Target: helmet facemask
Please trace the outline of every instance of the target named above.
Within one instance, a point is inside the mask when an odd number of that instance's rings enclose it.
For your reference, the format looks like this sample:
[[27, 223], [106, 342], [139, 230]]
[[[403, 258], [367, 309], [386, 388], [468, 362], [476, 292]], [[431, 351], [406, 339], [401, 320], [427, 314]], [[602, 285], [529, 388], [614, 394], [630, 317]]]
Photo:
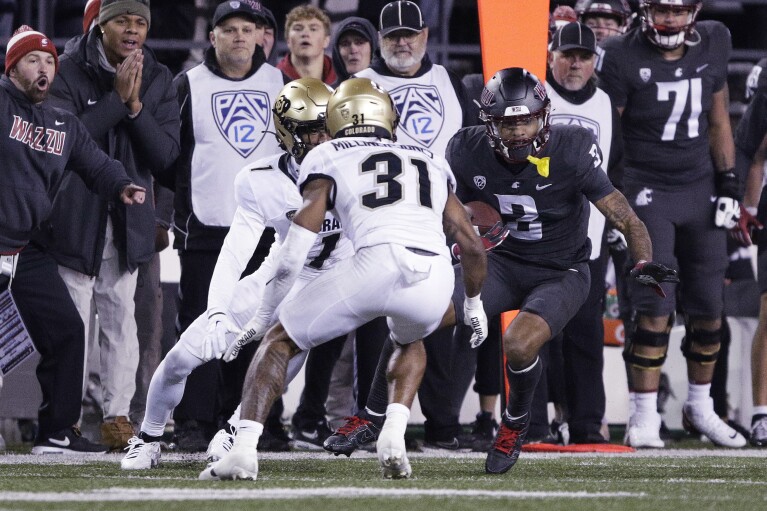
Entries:
[[[314, 78], [301, 78], [285, 85], [278, 95], [272, 110], [276, 134], [280, 147], [291, 154], [296, 161], [300, 164], [308, 152], [328, 137], [321, 136], [327, 133], [325, 110], [331, 91], [327, 85]], [[313, 136], [318, 143], [311, 142]]]
[[[642, 30], [650, 42], [663, 50], [673, 50], [685, 44], [692, 46], [700, 43], [700, 37], [695, 28], [695, 22], [697, 15], [701, 8], [701, 2], [687, 2], [682, 5], [671, 4], [661, 1], [650, 1], [643, 2], [640, 8], [642, 13]], [[656, 8], [670, 9], [677, 11], [685, 11], [687, 15], [687, 22], [680, 26], [671, 26], [655, 23], [653, 15]]]
[[[480, 119], [485, 125], [487, 135], [494, 150], [511, 163], [523, 163], [528, 161], [528, 156], [537, 156], [541, 151], [548, 140], [550, 127], [549, 122], [549, 103], [544, 108], [536, 112], [515, 115], [493, 116], [480, 109]], [[504, 127], [512, 127], [527, 123], [533, 118], [536, 122], [536, 132], [534, 136], [523, 138], [503, 138]]]

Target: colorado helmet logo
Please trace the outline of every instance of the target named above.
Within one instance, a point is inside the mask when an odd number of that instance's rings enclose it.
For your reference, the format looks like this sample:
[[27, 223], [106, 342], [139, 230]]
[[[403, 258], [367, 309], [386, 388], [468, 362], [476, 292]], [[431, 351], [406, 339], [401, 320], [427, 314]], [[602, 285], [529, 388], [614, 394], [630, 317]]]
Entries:
[[400, 114], [400, 122], [399, 127], [411, 138], [427, 148], [432, 145], [439, 135], [444, 123], [444, 106], [440, 94], [435, 86], [415, 85], [407, 85], [391, 90], [390, 95]]
[[247, 158], [260, 144], [264, 137], [269, 124], [271, 103], [267, 94], [260, 91], [249, 91], [230, 91], [215, 93], [212, 97], [212, 107], [214, 119], [219, 130], [230, 146], [238, 152], [243, 158]]

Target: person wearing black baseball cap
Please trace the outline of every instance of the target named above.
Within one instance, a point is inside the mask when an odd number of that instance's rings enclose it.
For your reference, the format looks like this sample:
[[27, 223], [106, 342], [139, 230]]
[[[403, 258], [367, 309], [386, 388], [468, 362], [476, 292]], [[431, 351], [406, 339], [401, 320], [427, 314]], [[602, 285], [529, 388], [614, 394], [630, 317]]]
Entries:
[[[563, 418], [567, 423], [569, 432], [569, 443], [578, 444], [603, 443], [607, 441], [601, 431], [605, 407], [605, 391], [602, 377], [604, 328], [602, 321], [602, 308], [608, 257], [602, 254], [609, 249], [618, 257], [626, 258], [626, 242], [619, 230], [605, 223], [604, 216], [593, 206], [589, 217], [588, 232], [592, 248], [589, 262], [591, 285], [588, 297], [580, 309], [564, 328], [562, 338], [549, 348], [564, 351], [564, 370], [558, 379], [564, 386], [559, 394], [566, 398], [564, 403], [554, 403], [568, 412]], [[597, 87], [595, 73], [597, 47], [595, 34], [586, 24], [571, 22], [561, 27], [553, 34], [549, 49], [547, 77], [545, 85], [551, 101], [550, 124], [578, 124], [593, 130], [606, 163], [603, 167], [614, 184], [618, 187], [623, 170], [623, 147], [620, 116], [605, 92]], [[537, 404], [545, 411], [546, 402]], [[541, 428], [548, 433], [548, 423]], [[603, 243], [603, 235], [611, 244]]]
[[[183, 129], [181, 133], [181, 154], [172, 167], [175, 180], [174, 223], [176, 227], [174, 241], [181, 263], [180, 286], [182, 298], [178, 310], [179, 335], [206, 311], [209, 287], [216, 261], [232, 222], [237, 204], [233, 201], [221, 201], [221, 197], [235, 197], [234, 178], [246, 163], [280, 152], [277, 138], [266, 134], [275, 130], [270, 109], [288, 78], [268, 63], [261, 46], [270, 15], [262, 3], [254, 0], [228, 0], [219, 4], [214, 11], [209, 39], [211, 44], [204, 52], [203, 62], [177, 76], [174, 81]], [[219, 372], [225, 369], [216, 360], [194, 371], [186, 381], [186, 391], [174, 414], [179, 448], [188, 451], [204, 451], [218, 428], [218, 415], [229, 416], [233, 410], [221, 410], [219, 403], [238, 402], [246, 363], [240, 375], [238, 367], [228, 364], [226, 383], [219, 385]], [[140, 427], [141, 437], [134, 440], [123, 464], [124, 468], [150, 468], [143, 465], [152, 455], [153, 437], [162, 435], [163, 426], [148, 418], [163, 416], [164, 405], [158, 398], [168, 395], [171, 378], [179, 369], [175, 360], [166, 358], [152, 377], [152, 385], [160, 390], [148, 393], [144, 421]], [[254, 256], [264, 258], [274, 233], [268, 230]]]

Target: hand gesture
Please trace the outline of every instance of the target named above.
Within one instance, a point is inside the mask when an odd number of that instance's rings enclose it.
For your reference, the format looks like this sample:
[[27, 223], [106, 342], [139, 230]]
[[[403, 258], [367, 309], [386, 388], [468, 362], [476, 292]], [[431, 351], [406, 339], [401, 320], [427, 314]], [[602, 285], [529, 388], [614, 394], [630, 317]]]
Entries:
[[472, 328], [473, 332], [470, 339], [470, 344], [472, 348], [476, 348], [480, 346], [488, 336], [488, 320], [479, 294], [473, 298], [465, 297], [464, 304], [464, 323], [468, 326]]
[[678, 283], [679, 279], [676, 271], [665, 266], [659, 263], [644, 261], [640, 261], [630, 272], [630, 276], [638, 281], [640, 284], [651, 287], [660, 296], [664, 298], [667, 296], [659, 284], [662, 282]]
[[120, 193], [120, 198], [122, 202], [127, 205], [138, 204], [143, 204], [145, 200], [146, 189], [132, 183], [123, 188]]
[[207, 361], [216, 358], [221, 358], [228, 347], [227, 334], [231, 335], [238, 332], [228, 319], [226, 314], [222, 312], [216, 312], [209, 316], [208, 321], [207, 332], [202, 345], [202, 358]]
[[734, 227], [730, 228], [729, 233], [730, 237], [736, 241], [740, 246], [747, 247], [752, 245], [752, 234], [755, 229], [761, 230], [764, 226], [755, 217], [756, 211], [754, 208], [752, 212], [741, 204], [739, 217]]
[[143, 53], [141, 49], [137, 49], [129, 53], [127, 57], [120, 63], [116, 67], [114, 86], [115, 92], [119, 95], [120, 99], [130, 107], [129, 102], [138, 100], [138, 91], [140, 87], [143, 67]]
[[234, 342], [228, 346], [223, 356], [223, 360], [226, 362], [230, 362], [236, 358], [244, 346], [254, 341], [261, 340], [268, 329], [268, 325], [259, 321], [258, 319], [254, 318], [245, 327], [243, 331], [239, 334]]

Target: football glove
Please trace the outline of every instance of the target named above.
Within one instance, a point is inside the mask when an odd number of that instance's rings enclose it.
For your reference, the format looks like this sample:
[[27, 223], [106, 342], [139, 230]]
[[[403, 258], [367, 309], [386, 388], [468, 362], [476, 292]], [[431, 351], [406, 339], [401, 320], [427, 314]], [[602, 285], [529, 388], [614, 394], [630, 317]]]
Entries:
[[269, 325], [260, 321], [258, 316], [246, 324], [242, 332], [238, 335], [236, 340], [229, 345], [223, 356], [223, 360], [226, 362], [230, 362], [238, 356], [243, 347], [252, 342], [262, 339], [268, 329]]
[[638, 281], [640, 284], [651, 287], [660, 296], [664, 298], [667, 296], [659, 284], [662, 282], [678, 283], [679, 279], [676, 271], [667, 267], [663, 264], [650, 261], [639, 261], [630, 272], [630, 276]]
[[[484, 234], [480, 236], [486, 251], [490, 251], [499, 245], [505, 240], [509, 233], [509, 230], [502, 221], [498, 221]], [[451, 244], [451, 253], [454, 259], [461, 261], [461, 252], [460, 247], [457, 243]]]
[[206, 335], [203, 340], [202, 349], [202, 356], [204, 360], [211, 360], [214, 358], [221, 358], [228, 346], [227, 333], [230, 339], [234, 333], [238, 332], [237, 328], [229, 321], [226, 314], [222, 310], [209, 315]]
[[622, 232], [616, 228], [612, 228], [607, 230], [606, 237], [606, 241], [608, 245], [610, 251], [615, 252], [624, 252], [627, 248], [627, 244], [626, 239]]
[[470, 340], [470, 344], [472, 348], [476, 348], [480, 346], [488, 336], [488, 320], [479, 294], [474, 297], [465, 296], [464, 305], [464, 323], [473, 330]]
[[763, 226], [755, 217], [757, 211], [756, 208], [750, 208], [744, 207], [741, 203], [740, 208], [740, 214], [737, 222], [735, 226], [729, 230], [730, 237], [736, 241], [740, 246], [747, 247], [752, 245], [752, 236], [754, 229], [762, 230]]
[[735, 227], [739, 219], [740, 213], [739, 200], [739, 181], [737, 176], [733, 170], [723, 172], [715, 172], [715, 187], [717, 196], [714, 222], [716, 227], [720, 227], [726, 229], [731, 229]]

